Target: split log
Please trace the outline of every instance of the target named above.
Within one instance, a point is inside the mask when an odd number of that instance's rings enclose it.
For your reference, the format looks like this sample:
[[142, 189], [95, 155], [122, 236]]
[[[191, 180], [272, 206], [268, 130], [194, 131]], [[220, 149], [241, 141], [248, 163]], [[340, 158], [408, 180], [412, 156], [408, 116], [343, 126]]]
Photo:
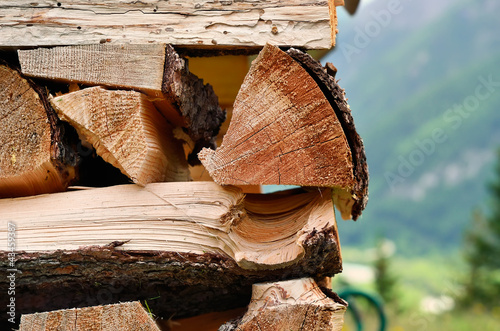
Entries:
[[342, 128], [350, 147], [353, 166], [354, 181], [350, 190], [336, 190], [333, 196], [336, 207], [338, 206], [344, 218], [349, 218], [350, 213], [355, 221], [361, 214], [368, 201], [368, 189], [369, 175], [364, 146], [363, 142], [356, 130], [350, 107], [345, 96], [345, 91], [340, 87], [335, 79], [337, 69], [330, 63], [326, 63], [325, 68], [307, 54], [292, 48], [286, 52], [295, 60], [302, 65], [305, 70], [313, 77], [332, 106], [342, 126]]
[[127, 331], [131, 330], [152, 331], [159, 331], [158, 327], [142, 306], [140, 302], [129, 302], [117, 304], [75, 309], [70, 309], [39, 313], [24, 315], [21, 318], [21, 322], [19, 331], [51, 331], [55, 330], [66, 331], [88, 331], [92, 330], [109, 331]]
[[0, 197], [11, 197], [63, 191], [75, 177], [74, 165], [78, 162], [75, 155], [64, 141], [64, 130], [50, 106], [44, 91], [31, 82], [23, 78], [19, 72], [0, 61], [0, 117], [2, 121], [0, 128]]
[[218, 133], [220, 126], [225, 119], [225, 113], [219, 106], [217, 97], [209, 84], [205, 85], [202, 80], [189, 72], [187, 61], [179, 56], [172, 46], [163, 44], [129, 45], [99, 44], [97, 45], [88, 45], [20, 50], [18, 52], [22, 73], [28, 76], [89, 85], [99, 85], [121, 89], [133, 89], [146, 93], [158, 110], [174, 125], [184, 127], [194, 144], [194, 152], [190, 158], [191, 163], [195, 165], [198, 161], [196, 155], [202, 147], [215, 147], [215, 137]]
[[220, 327], [218, 331], [240, 331], [263, 330], [269, 331], [290, 330], [296, 330], [313, 331], [322, 330], [341, 331], [343, 326], [343, 317], [348, 304], [333, 293], [332, 297], [328, 297], [316, 284], [312, 278], [299, 279], [270, 283], [254, 284], [252, 291], [252, 300], [245, 315], [239, 320], [227, 323]]
[[158, 0], [138, 1], [128, 0], [124, 1], [110, 0], [89, 3], [85, 0], [68, 0], [64, 1], [44, 0], [34, 2], [30, 0], [0, 0], [0, 9], [2, 15], [0, 19], [0, 44], [4, 47], [49, 46], [113, 43], [132, 43], [136, 44], [165, 43], [180, 45], [199, 50], [205, 48], [224, 50], [239, 50], [251, 47], [260, 49], [268, 40], [278, 45], [302, 47], [309, 49], [328, 49], [335, 45], [336, 20], [335, 5], [339, 4], [338, 0], [321, 1], [317, 0], [298, 1], [294, 0], [274, 0], [212, 1], [180, 0], [162, 1]]
[[[351, 115], [343, 93], [334, 80], [319, 63], [304, 54], [309, 62], [303, 64], [300, 56], [291, 56], [278, 48], [268, 44], [254, 61], [235, 101], [232, 118], [227, 132], [223, 138], [222, 144], [217, 150], [203, 149], [198, 156], [214, 180], [220, 184], [242, 185], [263, 184], [333, 187], [336, 203], [340, 210], [343, 218], [357, 219], [366, 204], [368, 175], [363, 145], [355, 130]], [[319, 80], [314, 78], [315, 72], [307, 67], [311, 63], [327, 76], [328, 82], [333, 84], [334, 90], [330, 92]], [[293, 54], [302, 52], [293, 49]]]
[[95, 149], [97, 154], [105, 161], [120, 169], [122, 173], [130, 178], [136, 183], [142, 185], [153, 182], [176, 181], [189, 181], [189, 171], [181, 142], [173, 137], [173, 129], [167, 121], [157, 110], [143, 93], [132, 91], [107, 90], [100, 87], [93, 87], [50, 98], [50, 102], [61, 119], [70, 123], [84, 140], [92, 145]]
[[[0, 252], [0, 267], [19, 270], [16, 276], [16, 312], [23, 313], [145, 299], [154, 313], [168, 319], [173, 313], [177, 319], [217, 310], [222, 311], [248, 305], [252, 283], [305, 277], [310, 276], [321, 279], [341, 271], [340, 247], [329, 189], [294, 190], [272, 195], [250, 194], [244, 195], [239, 188], [231, 186], [222, 187], [212, 182], [189, 182], [185, 183], [156, 183], [141, 187], [133, 184], [52, 194], [20, 199], [0, 199], [2, 218], [15, 227], [16, 245], [15, 265], [7, 266], [8, 252]], [[7, 247], [7, 227], [0, 228], [0, 247]], [[0, 291], [7, 293], [8, 279], [4, 278], [0, 280]]]

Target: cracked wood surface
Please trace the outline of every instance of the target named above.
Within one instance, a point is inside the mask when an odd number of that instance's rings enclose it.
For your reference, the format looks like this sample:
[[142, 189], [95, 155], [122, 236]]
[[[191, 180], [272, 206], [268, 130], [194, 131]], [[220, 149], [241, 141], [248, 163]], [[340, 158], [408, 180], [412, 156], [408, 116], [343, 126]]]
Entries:
[[335, 6], [342, 3], [337, 0], [245, 0], [241, 1], [175, 0], [168, 1], [152, 0], [138, 1], [128, 0], [124, 1], [110, 0], [96, 1], [76, 0], [43, 0], [34, 2], [30, 0], [0, 0], [0, 47], [15, 47], [72, 45], [110, 43], [167, 43], [179, 46], [221, 48], [263, 47], [267, 41], [279, 45], [301, 47], [309, 49], [329, 49], [334, 45], [337, 21]]
[[[95, 189], [91, 189], [14, 199], [0, 199], [3, 220], [15, 224], [16, 242], [15, 268], [23, 272], [16, 275], [16, 312], [23, 313], [160, 297], [148, 302], [153, 311], [168, 319], [173, 314], [180, 318], [217, 310], [231, 309], [248, 304], [251, 283], [297, 278], [309, 276], [319, 279], [339, 273], [342, 267], [337, 229], [329, 189], [295, 190], [270, 195], [252, 194], [244, 195], [239, 188], [231, 186], [222, 187], [212, 182], [187, 182], [183, 183], [155, 183], [141, 187], [134, 184]], [[0, 251], [0, 268], [8, 268], [8, 251]], [[0, 247], [7, 247], [7, 227], [0, 229]], [[0, 279], [0, 291], [7, 292], [8, 278]]]
[[221, 145], [217, 150], [204, 149], [197, 155], [211, 176], [218, 184], [247, 185], [288, 185], [333, 187], [335, 205], [339, 210], [343, 219], [357, 219], [366, 205], [368, 198], [368, 171], [363, 143], [356, 131], [350, 109], [347, 103], [344, 91], [327, 71], [335, 72], [333, 66], [326, 68], [305, 53], [292, 48], [285, 52], [274, 46], [267, 44], [252, 65], [235, 100], [232, 119]]
[[311, 75], [315, 80], [332, 106], [341, 124], [352, 154], [354, 181], [350, 190], [334, 190], [334, 198], [335, 204], [341, 212], [342, 218], [347, 219], [352, 218], [355, 220], [360, 216], [368, 201], [368, 193], [369, 173], [363, 141], [356, 130], [350, 107], [345, 96], [345, 91], [339, 86], [335, 78], [336, 70], [332, 63], [327, 63], [324, 69], [316, 60], [307, 54], [298, 50], [291, 48], [286, 52], [302, 65]]
[[272, 184], [350, 188], [353, 182], [352, 158], [350, 149], [341, 125], [332, 107], [315, 81], [301, 65], [280, 49], [268, 44], [252, 64], [234, 104], [233, 115], [227, 132], [223, 138], [222, 144], [217, 150], [203, 149], [199, 154], [199, 158], [215, 181], [220, 184], [244, 185], [249, 184]]

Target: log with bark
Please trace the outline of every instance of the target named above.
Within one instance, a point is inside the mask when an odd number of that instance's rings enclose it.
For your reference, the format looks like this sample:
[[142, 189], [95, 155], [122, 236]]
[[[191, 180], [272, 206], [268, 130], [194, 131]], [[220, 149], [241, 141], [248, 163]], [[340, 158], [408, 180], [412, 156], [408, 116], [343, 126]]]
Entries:
[[148, 183], [170, 181], [189, 181], [189, 171], [181, 141], [174, 138], [172, 126], [168, 122], [157, 110], [144, 94], [134, 91], [113, 91], [104, 89], [100, 87], [93, 87], [50, 98], [50, 102], [61, 119], [70, 123], [77, 131], [82, 139], [92, 145], [95, 149], [97, 154], [105, 161], [120, 169], [122, 173], [132, 179], [137, 184], [144, 185]]
[[294, 49], [285, 52], [274, 46], [267, 44], [254, 61], [235, 100], [231, 122], [220, 147], [215, 151], [211, 149], [203, 149], [199, 154], [200, 159], [214, 180], [220, 184], [242, 185], [261, 184], [290, 185], [326, 187], [334, 187], [334, 199], [341, 212], [343, 218], [357, 219], [366, 205], [367, 195], [368, 174], [363, 144], [361, 139], [357, 133], [343, 91], [326, 69], [306, 54]]
[[[15, 264], [8, 267], [8, 251], [0, 251], [0, 267], [19, 270], [16, 276], [16, 312], [23, 313], [145, 299], [156, 314], [168, 318], [173, 314], [179, 318], [216, 310], [225, 310], [248, 305], [252, 283], [297, 278], [308, 276], [320, 279], [341, 272], [341, 256], [330, 190], [317, 188], [309, 190], [300, 189], [268, 195], [254, 194], [244, 195], [239, 188], [231, 186], [222, 187], [212, 182], [150, 183], [144, 187], [129, 185], [83, 190], [24, 198], [0, 200], [3, 219], [15, 228], [16, 244]], [[7, 228], [0, 228], [0, 247], [7, 247]], [[8, 279], [0, 279], [0, 291], [7, 293]]]
[[44, 0], [35, 2], [26, 0], [0, 0], [0, 9], [1, 15], [0, 20], [0, 47], [52, 46], [109, 43], [128, 44], [167, 43], [184, 46], [188, 52], [206, 49], [218, 52], [226, 50], [248, 51], [263, 46], [268, 40], [279, 45], [301, 47], [312, 49], [329, 49], [334, 45], [337, 22], [335, 6], [344, 4], [342, 0], [331, 0], [327, 1], [315, 0], [300, 1], [292, 0], [279, 0], [264, 1], [260, 0], [220, 1], [179, 0], [163, 1], [158, 0], [138, 1], [128, 0], [124, 1], [112, 0], [93, 2], [82, 0], [68, 0], [64, 1]]
[[204, 147], [215, 147], [215, 138], [225, 117], [225, 113], [219, 106], [217, 97], [210, 86], [189, 71], [187, 60], [179, 56], [171, 45], [159, 44], [129, 45], [100, 44], [96, 45], [86, 45], [35, 49], [18, 51], [22, 72], [27, 76], [88, 85], [100, 85], [112, 88], [137, 90], [146, 94], [158, 109], [173, 125], [183, 127], [193, 144], [193, 152], [189, 158], [191, 164], [199, 163], [196, 154]]
[[3, 62], [0, 62], [0, 116], [2, 120], [0, 126], [0, 197], [14, 197], [61, 191], [65, 190], [75, 176], [74, 168], [78, 159], [74, 151], [69, 147], [69, 143], [65, 141], [65, 129], [48, 103], [45, 91], [21, 76], [20, 72]]

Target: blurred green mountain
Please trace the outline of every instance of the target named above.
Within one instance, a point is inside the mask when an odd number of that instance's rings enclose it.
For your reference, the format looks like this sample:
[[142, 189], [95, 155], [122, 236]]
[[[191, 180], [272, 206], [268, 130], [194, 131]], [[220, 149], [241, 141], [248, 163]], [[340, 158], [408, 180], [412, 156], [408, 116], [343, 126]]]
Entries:
[[452, 252], [461, 247], [463, 230], [470, 221], [472, 209], [481, 206], [487, 199], [485, 184], [492, 175], [496, 147], [500, 146], [500, 22], [498, 18], [500, 3], [494, 0], [443, 0], [438, 3], [430, 0], [413, 1], [409, 0], [393, 1], [379, 0], [365, 6], [352, 18], [340, 12], [337, 46], [324, 60], [333, 63], [338, 69], [339, 84], [345, 89], [359, 133], [364, 140], [371, 178], [369, 203], [359, 222], [339, 222], [342, 245], [373, 246], [377, 237], [383, 235], [396, 242], [399, 252], [407, 255]]

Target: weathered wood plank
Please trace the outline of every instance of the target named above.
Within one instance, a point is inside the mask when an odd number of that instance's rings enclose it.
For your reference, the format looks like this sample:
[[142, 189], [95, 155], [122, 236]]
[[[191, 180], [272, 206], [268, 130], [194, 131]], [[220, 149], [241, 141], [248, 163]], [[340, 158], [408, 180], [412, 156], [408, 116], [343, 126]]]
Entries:
[[335, 6], [339, 1], [311, 0], [246, 0], [240, 1], [176, 0], [168, 1], [152, 0], [138, 1], [128, 0], [124, 1], [108, 0], [93, 2], [82, 0], [52, 1], [46, 0], [34, 2], [30, 0], [0, 0], [0, 46], [15, 47], [70, 45], [105, 43], [166, 43], [191, 47], [208, 46], [212, 48], [237, 47], [262, 47], [267, 41], [277, 45], [303, 47], [309, 49], [325, 49], [333, 47], [336, 27]]
[[30, 50], [19, 50], [18, 54], [22, 72], [27, 76], [78, 83], [89, 85], [101, 85], [129, 89], [136, 89], [147, 93], [154, 97], [161, 97], [161, 89], [163, 80], [165, 59], [165, 44], [128, 44], [124, 45], [102, 44], [68, 47], [41, 48]]

